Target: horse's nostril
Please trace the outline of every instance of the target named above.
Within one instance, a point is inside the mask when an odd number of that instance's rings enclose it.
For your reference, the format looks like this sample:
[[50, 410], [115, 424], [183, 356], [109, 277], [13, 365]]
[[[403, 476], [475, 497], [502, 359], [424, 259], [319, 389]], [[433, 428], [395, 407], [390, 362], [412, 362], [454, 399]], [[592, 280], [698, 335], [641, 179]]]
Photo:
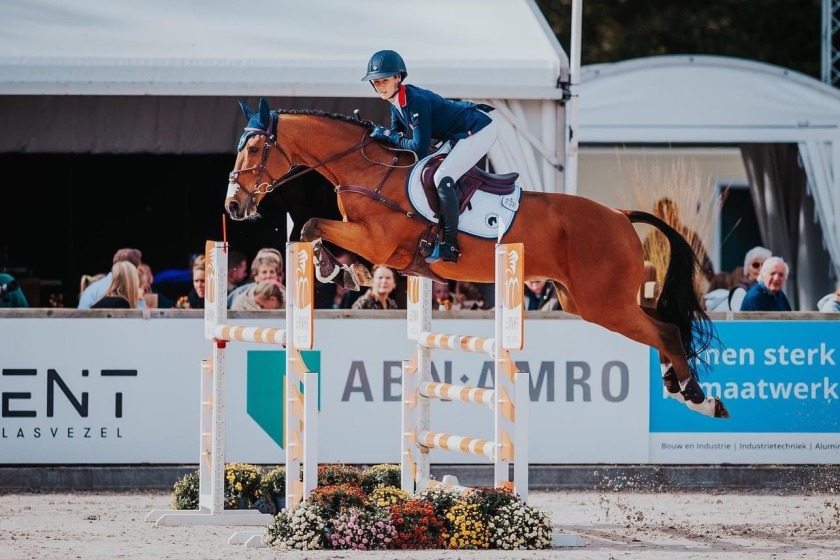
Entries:
[[228, 212], [233, 215], [234, 215], [238, 214], [239, 210], [238, 204], [234, 201], [233, 201], [228, 204]]

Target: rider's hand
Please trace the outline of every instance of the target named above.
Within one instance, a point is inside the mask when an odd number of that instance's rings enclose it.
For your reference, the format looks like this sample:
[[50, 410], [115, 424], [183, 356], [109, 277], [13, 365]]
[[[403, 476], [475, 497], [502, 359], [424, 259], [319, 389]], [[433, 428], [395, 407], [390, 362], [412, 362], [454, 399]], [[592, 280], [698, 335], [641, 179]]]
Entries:
[[393, 134], [391, 130], [381, 126], [376, 125], [371, 133], [371, 138], [382, 141], [388, 141], [393, 143], [395, 139]]

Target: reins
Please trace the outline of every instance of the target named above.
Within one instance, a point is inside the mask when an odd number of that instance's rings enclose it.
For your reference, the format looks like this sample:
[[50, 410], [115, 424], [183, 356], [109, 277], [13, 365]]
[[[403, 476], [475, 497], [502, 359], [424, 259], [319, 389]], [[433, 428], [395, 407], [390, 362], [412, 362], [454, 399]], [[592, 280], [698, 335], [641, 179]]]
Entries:
[[[314, 166], [297, 171], [298, 166], [292, 165], [288, 172], [277, 179], [273, 178], [266, 166], [270, 148], [274, 147], [291, 165], [292, 160], [277, 142], [276, 137], [266, 130], [253, 128], [244, 129], [265, 137], [262, 156], [259, 164], [253, 166], [232, 171], [229, 175], [229, 183], [238, 183], [238, 176], [243, 173], [256, 170], [259, 174], [253, 192], [249, 193], [249, 199], [253, 199], [258, 194], [269, 194], [275, 189], [310, 172], [336, 161], [356, 151], [360, 151], [366, 160], [375, 165], [380, 165], [387, 168], [385, 174], [374, 189], [358, 186], [347, 185], [335, 187], [334, 192], [338, 195], [345, 193], [357, 193], [384, 205], [393, 211], [402, 213], [408, 217], [426, 223], [425, 218], [411, 211], [404, 210], [398, 203], [383, 196], [381, 191], [394, 169], [399, 168], [410, 167], [417, 163], [417, 156], [411, 152], [416, 159], [412, 164], [405, 166], [398, 166], [398, 157], [394, 156], [390, 164], [373, 161], [364, 152], [364, 147], [372, 142], [372, 138], [365, 134], [359, 143], [341, 152]], [[264, 173], [270, 182], [259, 182]]]

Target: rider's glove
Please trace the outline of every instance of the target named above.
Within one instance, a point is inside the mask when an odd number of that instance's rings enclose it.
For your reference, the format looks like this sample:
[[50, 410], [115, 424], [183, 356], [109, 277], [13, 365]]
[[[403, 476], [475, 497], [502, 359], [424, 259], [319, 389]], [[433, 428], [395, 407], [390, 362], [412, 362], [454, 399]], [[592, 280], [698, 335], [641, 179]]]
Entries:
[[396, 143], [397, 137], [391, 130], [386, 128], [379, 125], [376, 125], [371, 133], [371, 138], [382, 141], [388, 141], [392, 143]]

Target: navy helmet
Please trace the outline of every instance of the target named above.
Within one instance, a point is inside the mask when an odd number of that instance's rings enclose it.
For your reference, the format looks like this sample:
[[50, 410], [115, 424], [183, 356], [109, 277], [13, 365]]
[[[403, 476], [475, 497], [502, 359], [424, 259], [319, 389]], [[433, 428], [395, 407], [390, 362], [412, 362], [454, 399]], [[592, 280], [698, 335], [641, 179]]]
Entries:
[[396, 52], [392, 50], [382, 50], [373, 54], [369, 61], [367, 68], [367, 74], [363, 77], [361, 81], [370, 81], [388, 77], [399, 74], [403, 81], [407, 75], [407, 70], [404, 62], [401, 56]]

